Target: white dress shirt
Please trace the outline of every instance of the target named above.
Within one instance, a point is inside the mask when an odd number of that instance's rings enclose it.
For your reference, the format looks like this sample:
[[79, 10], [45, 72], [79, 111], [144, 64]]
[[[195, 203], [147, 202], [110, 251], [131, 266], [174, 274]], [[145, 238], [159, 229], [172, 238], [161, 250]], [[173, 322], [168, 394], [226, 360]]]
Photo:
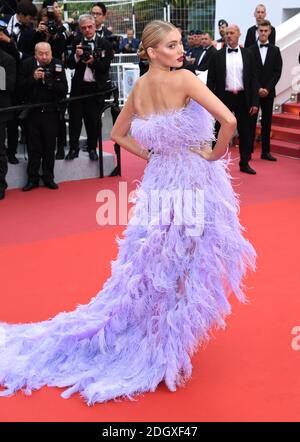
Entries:
[[206, 48], [203, 48], [203, 51], [200, 57], [198, 62], [198, 66], [199, 66], [201, 62], [207, 53], [208, 49], [212, 46], [211, 45]]
[[9, 22], [7, 26], [7, 31], [10, 36], [14, 35], [18, 39], [20, 32], [20, 27], [21, 23], [19, 22], [17, 18], [17, 14], [14, 14], [9, 21]]
[[[86, 67], [83, 79], [84, 82], [95, 82], [96, 80], [93, 72], [89, 65], [86, 65]], [[94, 42], [96, 38], [96, 34], [90, 39], [90, 44], [89, 41], [89, 40], [85, 39], [85, 44], [88, 43], [92, 48], [93, 51], [95, 47], [95, 46]], [[78, 58], [75, 53], [75, 57], [76, 64], [79, 60], [79, 58]]]
[[269, 44], [269, 41], [265, 42], [267, 43], [262, 43], [258, 40], [257, 42], [259, 49], [261, 57], [262, 63], [264, 66], [268, 50], [268, 47], [262, 47], [261, 49], [260, 45], [263, 44]]
[[[238, 51], [229, 53], [228, 50], [228, 46], [226, 49], [226, 76], [225, 91], [237, 91], [244, 90], [243, 75], [243, 61], [241, 51], [239, 47], [237, 47]], [[235, 49], [237, 48], [232, 48]]]

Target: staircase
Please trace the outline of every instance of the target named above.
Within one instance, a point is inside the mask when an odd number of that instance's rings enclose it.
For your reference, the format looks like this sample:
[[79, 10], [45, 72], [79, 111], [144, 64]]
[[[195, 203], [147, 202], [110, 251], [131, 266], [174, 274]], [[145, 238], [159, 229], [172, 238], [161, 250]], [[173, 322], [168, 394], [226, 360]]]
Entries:
[[282, 105], [282, 113], [277, 114], [273, 114], [271, 132], [271, 152], [277, 153], [293, 157], [300, 158], [300, 93], [297, 97], [298, 100], [294, 102], [288, 102]]

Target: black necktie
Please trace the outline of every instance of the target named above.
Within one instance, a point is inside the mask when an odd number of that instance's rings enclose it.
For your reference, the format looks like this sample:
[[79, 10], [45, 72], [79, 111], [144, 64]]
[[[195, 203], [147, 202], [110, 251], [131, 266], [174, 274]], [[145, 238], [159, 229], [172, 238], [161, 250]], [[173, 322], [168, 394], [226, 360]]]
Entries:
[[228, 48], [228, 53], [235, 52], [237, 53], [238, 52], [238, 48], [234, 49]]
[[269, 46], [269, 44], [260, 44], [260, 48], [266, 47], [267, 49]]

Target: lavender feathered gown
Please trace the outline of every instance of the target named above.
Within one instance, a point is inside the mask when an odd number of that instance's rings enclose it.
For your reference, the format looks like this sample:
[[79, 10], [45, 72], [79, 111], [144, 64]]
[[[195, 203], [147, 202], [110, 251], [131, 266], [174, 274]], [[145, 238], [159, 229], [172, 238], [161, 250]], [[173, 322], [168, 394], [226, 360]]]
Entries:
[[[248, 267], [255, 268], [255, 252], [252, 246], [242, 235], [242, 229], [238, 219], [239, 206], [237, 198], [231, 186], [227, 159], [209, 162], [187, 148], [213, 139], [213, 122], [211, 116], [198, 104], [192, 101], [184, 108], [162, 114], [153, 114], [147, 119], [135, 117], [132, 123], [132, 134], [141, 144], [154, 150], [136, 194], [137, 198], [134, 214], [119, 245], [119, 254], [112, 266], [112, 275], [106, 282], [102, 290], [86, 305], [81, 305], [71, 312], [64, 312], [49, 320], [37, 323], [11, 325], [0, 322], [0, 385], [6, 387], [0, 395], [9, 395], [22, 388], [28, 394], [44, 385], [69, 388], [61, 394], [65, 398], [79, 391], [89, 404], [154, 390], [162, 380], [172, 392], [191, 376], [192, 370], [191, 355], [202, 342], [208, 338], [211, 326], [225, 326], [224, 319], [230, 311], [228, 293], [232, 292], [243, 302], [242, 279]], [[204, 231], [199, 235], [190, 235], [188, 228], [193, 220], [187, 217], [181, 226], [174, 223], [176, 207], [153, 209], [148, 223], [140, 222], [147, 212], [147, 198], [153, 190], [171, 190], [204, 189]], [[170, 222], [158, 221], [160, 215], [167, 210]], [[187, 208], [194, 203], [187, 197], [184, 203]]]

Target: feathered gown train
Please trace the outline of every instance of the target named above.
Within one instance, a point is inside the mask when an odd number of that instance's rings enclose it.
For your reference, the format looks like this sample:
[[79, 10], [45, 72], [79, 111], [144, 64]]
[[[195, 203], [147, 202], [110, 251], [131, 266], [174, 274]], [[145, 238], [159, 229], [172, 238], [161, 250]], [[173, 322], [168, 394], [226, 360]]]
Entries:
[[[190, 151], [189, 147], [210, 141], [213, 137], [213, 122], [211, 116], [198, 104], [192, 100], [185, 108], [160, 114], [154, 114], [145, 119], [136, 116], [132, 122], [132, 134], [143, 146], [153, 149], [154, 154], [146, 167], [143, 179], [137, 190], [135, 210], [122, 239], [119, 243], [119, 254], [112, 266], [112, 274], [100, 292], [86, 305], [80, 305], [74, 311], [61, 313], [44, 322], [15, 325], [0, 323], [0, 385], [5, 387], [1, 395], [9, 395], [23, 388], [26, 394], [45, 385], [68, 388], [61, 395], [68, 398], [73, 392], [80, 392], [89, 405], [120, 397], [131, 397], [139, 393], [154, 390], [162, 380], [172, 392], [192, 374], [191, 356], [202, 342], [208, 338], [210, 329], [216, 326], [225, 327], [224, 317], [230, 313], [229, 294], [234, 293], [240, 301], [244, 301], [242, 280], [248, 267], [255, 269], [255, 252], [251, 244], [242, 235], [243, 230], [238, 219], [239, 205], [237, 197], [232, 188], [227, 159], [211, 162]], [[158, 195], [172, 195], [170, 203], [149, 204]], [[198, 193], [202, 200], [204, 209], [199, 215], [193, 195]], [[183, 208], [186, 215], [180, 220], [178, 207]]]

